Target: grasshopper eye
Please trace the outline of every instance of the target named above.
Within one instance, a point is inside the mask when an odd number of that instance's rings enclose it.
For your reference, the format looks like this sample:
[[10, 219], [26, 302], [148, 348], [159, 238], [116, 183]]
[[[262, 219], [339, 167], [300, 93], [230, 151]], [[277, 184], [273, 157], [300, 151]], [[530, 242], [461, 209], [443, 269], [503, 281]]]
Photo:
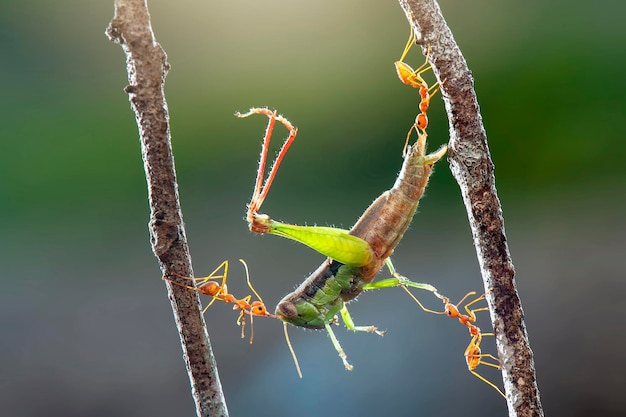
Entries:
[[286, 321], [292, 320], [299, 317], [299, 313], [295, 303], [291, 302], [284, 301], [277, 306], [275, 314], [282, 319]]

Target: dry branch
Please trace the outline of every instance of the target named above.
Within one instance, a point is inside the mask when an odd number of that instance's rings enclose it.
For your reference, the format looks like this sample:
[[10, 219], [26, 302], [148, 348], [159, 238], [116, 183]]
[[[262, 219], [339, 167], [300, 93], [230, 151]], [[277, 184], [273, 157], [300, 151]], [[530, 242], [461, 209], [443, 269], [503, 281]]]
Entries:
[[[164, 94], [165, 77], [169, 68], [164, 50], [156, 41], [151, 26], [146, 0], [116, 0], [114, 17], [106, 31], [110, 40], [121, 45], [125, 53], [129, 84], [126, 88], [138, 125], [143, 159], [148, 188], [150, 211], [149, 226], [152, 248], [163, 274], [169, 276], [176, 274], [183, 276], [193, 276], [191, 263], [180, 206], [171, 143], [168, 109]], [[197, 293], [165, 281], [179, 334], [198, 416], [227, 416], [228, 413]]]
[[418, 42], [424, 53], [430, 45], [429, 62], [440, 85], [449, 121], [450, 136], [449, 149], [450, 168], [460, 188], [466, 208], [487, 296], [487, 300], [494, 328], [510, 417], [539, 417], [543, 416], [536, 380], [533, 359], [523, 319], [523, 313], [514, 278], [515, 273], [507, 245], [501, 207], [495, 186], [494, 167], [487, 144], [487, 139], [474, 89], [474, 83], [466, 62], [457, 45], [436, 1], [432, 0], [400, 0], [399, 2], [416, 34]]

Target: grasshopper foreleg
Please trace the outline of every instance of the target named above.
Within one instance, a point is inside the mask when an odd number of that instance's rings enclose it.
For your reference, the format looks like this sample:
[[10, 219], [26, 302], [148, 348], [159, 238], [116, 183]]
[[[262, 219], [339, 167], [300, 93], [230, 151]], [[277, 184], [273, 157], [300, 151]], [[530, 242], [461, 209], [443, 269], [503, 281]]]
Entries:
[[340, 312], [343, 321], [347, 329], [353, 331], [358, 331], [375, 333], [380, 336], [384, 336], [385, 331], [380, 331], [374, 326], [356, 326], [346, 306], [344, 305]]

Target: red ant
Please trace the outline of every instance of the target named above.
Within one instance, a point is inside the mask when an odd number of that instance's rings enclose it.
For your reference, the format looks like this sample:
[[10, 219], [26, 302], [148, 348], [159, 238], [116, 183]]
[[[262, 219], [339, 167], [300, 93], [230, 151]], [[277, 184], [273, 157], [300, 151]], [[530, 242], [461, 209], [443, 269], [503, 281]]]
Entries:
[[[497, 369], [501, 369], [501, 365], [498, 359], [494, 355], [490, 354], [481, 353], [480, 345], [483, 336], [494, 336], [494, 333], [487, 333], [481, 334], [480, 329], [474, 326], [478, 331], [476, 335], [474, 335], [464, 353], [469, 371], [475, 376], [496, 390], [502, 397], [506, 399], [505, 395], [496, 385], [479, 374], [475, 370], [480, 364], [493, 367]], [[498, 363], [494, 363], [486, 361], [482, 358], [490, 358]]]
[[[482, 353], [480, 347], [483, 336], [494, 336], [494, 333], [482, 333], [479, 327], [474, 324], [476, 321], [476, 312], [487, 311], [489, 307], [485, 307], [474, 309], [470, 309], [469, 307], [485, 298], [485, 293], [464, 305], [464, 309], [467, 314], [463, 314], [457, 306], [462, 304], [468, 297], [477, 294], [473, 291], [468, 293], [456, 304], [451, 303], [448, 298], [437, 293], [434, 294], [444, 302], [444, 311], [436, 311], [425, 308], [417, 298], [405, 287], [402, 287], [425, 312], [441, 315], [444, 314], [452, 318], [458, 318], [459, 322], [467, 327], [472, 338], [464, 353], [468, 369], [472, 374], [496, 390], [500, 395], [506, 399], [505, 395], [496, 385], [479, 374], [474, 370], [481, 364], [499, 369], [502, 369], [499, 360], [494, 355]], [[482, 358], [490, 358], [497, 363], [487, 361]]]
[[[252, 295], [239, 299], [228, 292], [226, 282], [228, 274], [228, 260], [222, 262], [209, 276], [196, 278], [177, 276], [181, 278], [197, 282], [198, 286], [193, 286], [180, 283], [164, 276], [163, 279], [168, 281], [173, 284], [199, 292], [199, 293], [213, 297], [211, 301], [202, 311], [203, 315], [216, 300], [220, 300], [226, 303], [233, 304], [233, 310], [239, 310], [240, 312], [236, 323], [242, 327], [242, 338], [244, 338], [245, 332], [245, 315], [250, 316], [251, 322], [251, 332], [250, 343], [252, 344], [254, 335], [253, 324], [253, 316], [261, 316], [275, 318], [277, 317], [268, 312], [260, 296], [253, 287], [250, 281], [248, 267], [244, 260], [240, 259], [246, 271], [247, 281], [249, 287], [259, 300], [250, 302]], [[217, 275], [218, 271], [224, 267], [223, 274]], [[215, 279], [221, 279], [221, 284], [214, 280]]]
[[421, 100], [419, 106], [420, 112], [416, 117], [415, 122], [409, 131], [405, 146], [405, 154], [410, 135], [413, 129], [424, 134], [428, 124], [427, 111], [432, 97], [439, 88], [438, 82], [430, 87], [422, 77], [421, 74], [431, 69], [428, 63], [428, 56], [430, 52], [430, 45], [428, 48], [426, 61], [421, 66], [414, 70], [413, 68], [404, 62], [404, 59], [415, 42], [415, 32], [412, 30], [400, 60], [394, 63], [398, 77], [403, 83], [419, 90]]

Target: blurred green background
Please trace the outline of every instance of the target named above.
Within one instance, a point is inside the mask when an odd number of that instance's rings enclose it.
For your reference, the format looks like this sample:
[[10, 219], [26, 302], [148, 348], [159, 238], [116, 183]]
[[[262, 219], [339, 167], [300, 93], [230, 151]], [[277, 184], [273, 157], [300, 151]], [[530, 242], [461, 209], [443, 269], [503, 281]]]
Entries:
[[[192, 415], [194, 410], [166, 291], [149, 245], [146, 190], [135, 121], [123, 88], [127, 83], [123, 52], [103, 35], [113, 12], [113, 1], [26, 1], [4, 1], [0, 6], [0, 266], [0, 408], [6, 416]], [[321, 256], [293, 242], [249, 234], [243, 216], [252, 188], [265, 120], [261, 117], [238, 120], [232, 114], [256, 106], [275, 107], [301, 129], [265, 205], [263, 211], [288, 222], [350, 227], [370, 202], [395, 181], [405, 134], [417, 111], [417, 92], [398, 82], [392, 64], [400, 55], [410, 30], [397, 2], [330, 1], [209, 1], [149, 2], [153, 27], [172, 64], [166, 87], [181, 198], [196, 275], [210, 273], [223, 259], [231, 259], [230, 291], [247, 294], [238, 257], [248, 260], [254, 284], [271, 307], [322, 262]], [[623, 27], [626, 3], [614, 0], [592, 6], [581, 1], [455, 1], [441, 2], [442, 10], [471, 68], [496, 169], [497, 183], [546, 414], [622, 416], [626, 407], [623, 378], [624, 308], [625, 197], [626, 31]], [[291, 336], [305, 376], [299, 381], [277, 322], [257, 319], [253, 346], [241, 338], [230, 307], [214, 304], [206, 318], [231, 415], [372, 416], [392, 411], [396, 416], [505, 415], [507, 406], [497, 393], [467, 372], [462, 354], [468, 342], [467, 332], [450, 319], [423, 314], [400, 289], [363, 295], [351, 308], [355, 321], [388, 330], [385, 337], [336, 331], [356, 370], [345, 372], [325, 333], [292, 329]], [[394, 256], [397, 269], [414, 280], [431, 282], [453, 298], [482, 287], [472, 241], [458, 189], [445, 163], [439, 163], [414, 223]], [[431, 150], [448, 141], [447, 122], [438, 97], [431, 102], [429, 136]], [[407, 60], [414, 67], [424, 61], [416, 47]], [[482, 369], [483, 374], [500, 385], [499, 373]], [[496, 351], [492, 341], [484, 340], [485, 351]], [[486, 315], [478, 323], [488, 329]]]

